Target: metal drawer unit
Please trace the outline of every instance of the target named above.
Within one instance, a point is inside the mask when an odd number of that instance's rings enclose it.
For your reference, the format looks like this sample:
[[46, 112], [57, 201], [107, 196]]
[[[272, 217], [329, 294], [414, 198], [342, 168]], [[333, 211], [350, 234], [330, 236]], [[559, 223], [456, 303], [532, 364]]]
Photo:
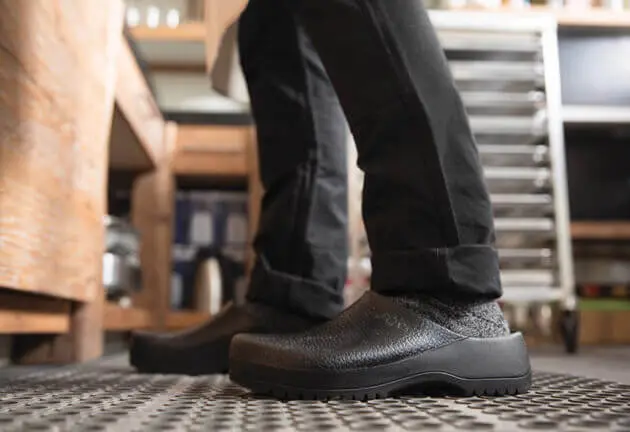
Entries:
[[437, 30], [468, 112], [494, 206], [505, 303], [523, 303], [560, 301], [563, 309], [572, 313], [576, 308], [569, 221], [560, 90], [560, 81], [556, 22], [551, 16], [541, 15], [524, 16], [458, 12], [432, 12], [431, 17]]
[[[520, 305], [545, 304], [559, 301], [566, 318], [567, 347], [575, 342], [577, 331], [573, 271], [560, 92], [560, 79], [556, 22], [553, 16], [538, 14], [517, 15], [473, 12], [431, 11], [430, 16], [435, 26], [468, 113], [489, 188], [496, 218], [497, 244], [501, 261], [505, 303]], [[369, 252], [363, 228], [360, 223], [359, 203], [363, 175], [351, 166], [351, 241], [353, 245], [351, 268], [360, 269], [354, 273], [364, 273]]]

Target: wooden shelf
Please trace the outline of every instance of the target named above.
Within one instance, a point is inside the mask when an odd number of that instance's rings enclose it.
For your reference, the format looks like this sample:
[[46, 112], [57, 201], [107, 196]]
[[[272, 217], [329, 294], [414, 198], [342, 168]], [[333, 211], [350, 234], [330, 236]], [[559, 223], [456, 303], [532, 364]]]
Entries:
[[578, 222], [571, 222], [571, 228], [572, 238], [575, 240], [630, 240], [630, 221], [580, 221]]
[[109, 167], [116, 170], [139, 171], [146, 171], [151, 169], [155, 166], [155, 162], [146, 149], [137, 138], [133, 131], [132, 127], [122, 114], [120, 106], [116, 103], [113, 116], [109, 148]]
[[125, 308], [112, 303], [106, 303], [104, 310], [104, 329], [108, 331], [125, 331], [143, 329], [151, 327], [152, 324], [150, 311], [144, 309], [129, 307], [131, 308]]
[[123, 38], [122, 45], [118, 59], [118, 72], [115, 91], [115, 107], [110, 138], [110, 168], [124, 170], [145, 171], [155, 167], [164, 154], [164, 146], [163, 133], [165, 125], [161, 112], [126, 40]]
[[163, 26], [152, 28], [144, 26], [132, 27], [131, 32], [133, 38], [141, 42], [148, 41], [162, 41], [185, 42], [205, 42], [207, 30], [203, 22], [191, 22], [182, 24], [174, 28]]
[[173, 168], [176, 175], [194, 177], [198, 176], [232, 178], [248, 178], [247, 148], [253, 137], [253, 129], [248, 126], [206, 126], [180, 125], [178, 129], [176, 149]]
[[[602, 8], [576, 9], [567, 8], [559, 9], [550, 8], [545, 6], [534, 6], [523, 9], [505, 7], [497, 8], [487, 8], [453, 9], [452, 12], [462, 12], [507, 13], [524, 15], [534, 13], [555, 15], [560, 26], [579, 27], [595, 27], [630, 28], [630, 12], [623, 11], [619, 12]], [[138, 42], [190, 42], [205, 43], [207, 39], [208, 27], [202, 22], [188, 22], [173, 28], [162, 26], [153, 28], [142, 26], [131, 28], [131, 34]], [[239, 6], [234, 5], [232, 9], [239, 10]]]
[[169, 329], [181, 329], [198, 325], [204, 322], [210, 318], [210, 314], [202, 312], [194, 311], [180, 310], [182, 311], [172, 311], [168, 314], [166, 322], [166, 327]]
[[6, 290], [1, 290], [0, 295], [0, 334], [27, 334], [31, 333], [54, 334], [67, 333], [70, 329], [70, 302], [52, 298], [44, 297]]
[[4, 308], [0, 310], [0, 334], [29, 334], [33, 333], [42, 334], [58, 334], [67, 333], [70, 328], [70, 317], [69, 312], [64, 315], [30, 310], [6, 310]]

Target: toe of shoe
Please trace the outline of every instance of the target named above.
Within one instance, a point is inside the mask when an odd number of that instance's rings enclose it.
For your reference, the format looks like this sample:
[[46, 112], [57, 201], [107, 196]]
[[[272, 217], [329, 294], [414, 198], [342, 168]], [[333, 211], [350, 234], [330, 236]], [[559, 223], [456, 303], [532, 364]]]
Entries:
[[291, 337], [287, 335], [280, 337], [276, 335], [252, 334], [238, 334], [233, 339], [230, 346], [230, 360], [235, 361], [251, 363], [255, 363], [264, 366], [285, 367], [289, 367], [295, 364], [297, 359], [295, 354], [295, 350], [291, 350]]
[[234, 336], [230, 345], [229, 355], [231, 359], [242, 360], [255, 358], [257, 354], [260, 354], [260, 350], [267, 348], [265, 341], [265, 338], [258, 334], [241, 333]]
[[157, 366], [158, 359], [163, 358], [166, 353], [166, 348], [162, 342], [162, 339], [158, 335], [147, 332], [139, 332], [133, 334], [131, 341], [131, 345], [129, 353], [131, 365], [141, 371], [149, 371]]

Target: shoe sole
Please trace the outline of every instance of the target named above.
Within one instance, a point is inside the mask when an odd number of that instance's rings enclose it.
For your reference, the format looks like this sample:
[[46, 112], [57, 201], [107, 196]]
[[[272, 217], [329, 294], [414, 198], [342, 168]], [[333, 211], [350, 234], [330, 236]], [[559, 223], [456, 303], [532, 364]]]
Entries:
[[376, 386], [345, 389], [322, 389], [297, 387], [255, 380], [244, 379], [238, 372], [240, 366], [236, 365], [231, 371], [231, 377], [233, 381], [248, 388], [255, 394], [266, 395], [279, 399], [286, 400], [298, 399], [305, 400], [322, 400], [339, 399], [368, 400], [406, 394], [434, 394], [470, 397], [475, 396], [504, 396], [525, 393], [531, 388], [531, 372], [519, 377], [515, 377], [499, 379], [467, 379], [440, 372], [423, 373]]
[[528, 392], [531, 385], [531, 371], [526, 348], [521, 334], [517, 333], [504, 338], [482, 339], [469, 338], [404, 360], [358, 370], [344, 371], [339, 369], [287, 370], [257, 363], [251, 359], [240, 359], [232, 357], [230, 361], [230, 377], [233, 381], [250, 389], [255, 393], [269, 395], [281, 399], [311, 399], [315, 400], [338, 399], [368, 400], [396, 395], [421, 393], [466, 396], [503, 396]]

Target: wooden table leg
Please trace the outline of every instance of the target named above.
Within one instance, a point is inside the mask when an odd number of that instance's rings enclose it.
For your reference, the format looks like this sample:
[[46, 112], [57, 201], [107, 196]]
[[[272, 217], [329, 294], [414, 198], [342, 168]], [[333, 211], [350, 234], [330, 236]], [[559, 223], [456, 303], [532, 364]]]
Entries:
[[174, 221], [174, 208], [175, 180], [172, 167], [177, 135], [177, 125], [173, 123], [167, 123], [164, 135], [165, 143], [164, 158], [159, 162], [156, 170], [142, 176], [136, 180], [132, 194], [132, 217], [134, 226], [139, 230], [141, 238], [141, 250], [140, 254], [143, 278], [143, 290], [134, 297], [134, 306], [148, 309], [152, 316], [152, 327], [163, 330], [166, 326], [167, 317], [170, 307], [170, 289], [172, 265], [172, 229]]

